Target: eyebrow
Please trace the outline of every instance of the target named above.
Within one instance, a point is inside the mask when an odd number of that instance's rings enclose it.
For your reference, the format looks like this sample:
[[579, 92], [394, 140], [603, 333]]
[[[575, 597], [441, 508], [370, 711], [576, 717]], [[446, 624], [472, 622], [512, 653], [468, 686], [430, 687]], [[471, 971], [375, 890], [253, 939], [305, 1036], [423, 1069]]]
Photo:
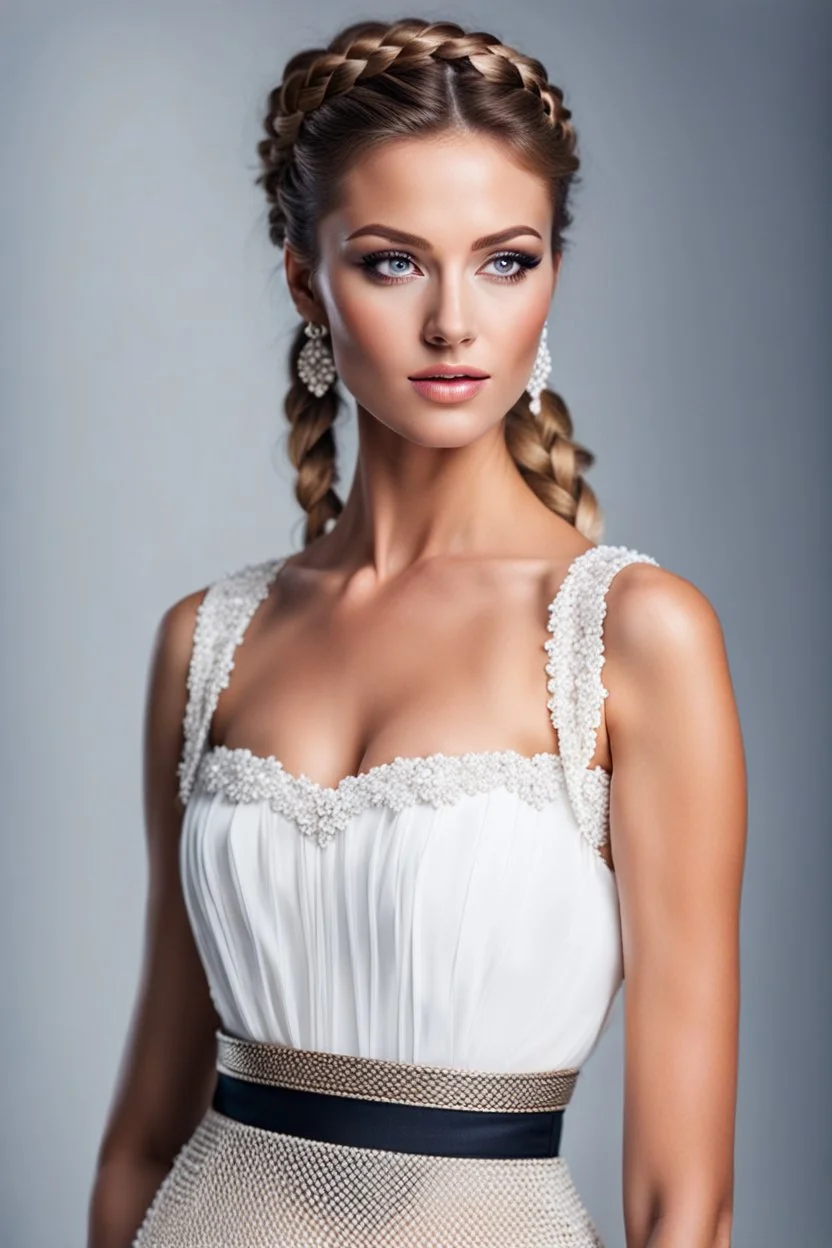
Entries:
[[[350, 234], [346, 241], [369, 235], [386, 238], [391, 241], [423, 250], [431, 250], [432, 246], [427, 239], [377, 223], [373, 223], [362, 227]], [[535, 229], [527, 225], [516, 225], [502, 231], [481, 237], [472, 244], [471, 251], [477, 251], [501, 244], [521, 235], [530, 235], [542, 240], [542, 235]]]

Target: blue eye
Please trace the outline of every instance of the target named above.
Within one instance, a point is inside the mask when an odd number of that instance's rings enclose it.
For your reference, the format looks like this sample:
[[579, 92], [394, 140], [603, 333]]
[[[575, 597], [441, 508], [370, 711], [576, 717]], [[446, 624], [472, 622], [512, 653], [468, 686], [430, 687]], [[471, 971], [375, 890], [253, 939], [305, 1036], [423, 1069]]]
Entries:
[[[388, 250], [365, 254], [361, 259], [360, 265], [373, 279], [384, 284], [392, 284], [409, 280], [420, 273], [413, 259], [408, 253]], [[499, 270], [488, 275], [504, 282], [515, 282], [523, 279], [527, 272], [540, 264], [541, 258], [522, 251], [507, 251], [494, 256], [486, 262], [486, 266], [499, 266]], [[381, 265], [388, 265], [387, 272], [382, 270]]]
[[[413, 275], [406, 267], [414, 265], [412, 258], [405, 253], [385, 251], [372, 253], [362, 257], [361, 264], [371, 275], [384, 282], [392, 282], [408, 278]], [[383, 264], [391, 265], [391, 270], [386, 273], [382, 272], [379, 266]]]
[[[504, 255], [496, 257], [490, 263], [496, 266], [505, 265], [511, 266], [518, 265], [519, 263], [516, 258]], [[513, 275], [506, 270], [506, 267], [499, 270], [499, 276], [509, 276]]]
[[539, 265], [540, 258], [524, 252], [514, 251], [505, 252], [491, 258], [486, 264], [493, 265], [503, 265], [514, 266], [513, 271], [507, 272], [504, 267], [496, 275], [504, 280], [511, 281], [521, 280], [525, 276], [527, 271]]
[[412, 262], [402, 256], [392, 256], [387, 258], [392, 270], [391, 276], [401, 276], [405, 275], [402, 267], [396, 268], [396, 266], [404, 266], [404, 268]]

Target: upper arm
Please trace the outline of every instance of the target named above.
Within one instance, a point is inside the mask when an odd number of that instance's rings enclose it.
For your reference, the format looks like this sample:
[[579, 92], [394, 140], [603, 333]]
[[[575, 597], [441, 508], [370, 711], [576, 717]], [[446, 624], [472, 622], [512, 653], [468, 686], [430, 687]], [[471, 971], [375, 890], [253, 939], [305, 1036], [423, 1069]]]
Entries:
[[668, 1217], [690, 1237], [667, 1241], [713, 1245], [731, 1211], [739, 985], [739, 912], [746, 829], [746, 781], [743, 745], [721, 625], [708, 599], [689, 582], [663, 569], [637, 565], [613, 584], [607, 618], [605, 683], [610, 692], [606, 707], [613, 767], [610, 795], [610, 832], [620, 898], [625, 981], [625, 1215], [629, 1244], [646, 1245], [654, 1217]]
[[144, 815], [148, 868], [143, 956], [139, 985], [113, 1100], [99, 1152], [99, 1162], [120, 1152], [169, 1163], [192, 1131], [211, 1098], [215, 1076], [215, 1030], [219, 1023], [191, 930], [181, 888], [178, 860], [182, 816], [177, 771], [183, 744], [183, 721], [187, 697], [187, 679], [198, 606], [205, 593], [204, 589], [181, 600], [167, 610], [157, 628], [149, 670], [145, 702], [143, 752]]

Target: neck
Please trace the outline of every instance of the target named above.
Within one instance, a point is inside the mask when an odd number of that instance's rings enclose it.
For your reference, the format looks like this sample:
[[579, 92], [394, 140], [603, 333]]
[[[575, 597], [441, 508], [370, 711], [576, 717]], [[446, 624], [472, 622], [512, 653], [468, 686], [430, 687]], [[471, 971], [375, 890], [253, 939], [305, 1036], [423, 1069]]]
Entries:
[[441, 556], [516, 554], [528, 546], [536, 531], [545, 529], [549, 541], [552, 527], [564, 524], [539, 500], [521, 476], [505, 444], [502, 421], [477, 438], [458, 447], [428, 447], [405, 438], [359, 407], [358, 412], [359, 447], [355, 475], [336, 528], [321, 541], [321, 556], [343, 566], [372, 567], [377, 580], [389, 579], [420, 560]]

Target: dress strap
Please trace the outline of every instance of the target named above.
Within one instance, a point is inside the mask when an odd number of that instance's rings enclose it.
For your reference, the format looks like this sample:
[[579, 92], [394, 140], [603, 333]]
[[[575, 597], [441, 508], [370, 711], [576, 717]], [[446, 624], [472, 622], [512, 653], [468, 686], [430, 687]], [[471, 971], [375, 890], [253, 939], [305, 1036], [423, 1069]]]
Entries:
[[639, 562], [660, 566], [655, 558], [626, 547], [599, 544], [574, 559], [549, 609], [548, 630], [551, 636], [546, 640], [549, 711], [557, 734], [567, 793], [582, 832], [596, 848], [607, 840], [606, 813], [607, 786], [598, 784], [610, 775], [601, 766], [588, 771], [595, 750], [603, 700], [609, 695], [600, 675], [605, 661], [603, 631], [609, 586], [617, 573], [630, 563]]
[[209, 586], [197, 610], [187, 681], [187, 701], [183, 724], [183, 747], [178, 769], [180, 801], [186, 805], [191, 793], [199, 764], [206, 748], [212, 719], [221, 691], [228, 685], [234, 665], [234, 654], [257, 607], [268, 595], [271, 584], [286, 557], [280, 557], [252, 564], [222, 576]]

